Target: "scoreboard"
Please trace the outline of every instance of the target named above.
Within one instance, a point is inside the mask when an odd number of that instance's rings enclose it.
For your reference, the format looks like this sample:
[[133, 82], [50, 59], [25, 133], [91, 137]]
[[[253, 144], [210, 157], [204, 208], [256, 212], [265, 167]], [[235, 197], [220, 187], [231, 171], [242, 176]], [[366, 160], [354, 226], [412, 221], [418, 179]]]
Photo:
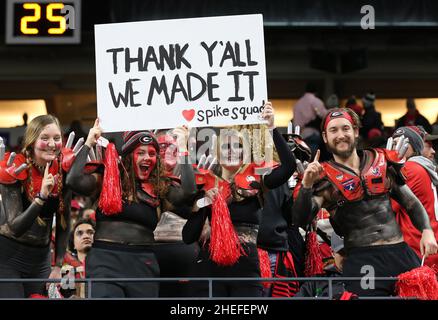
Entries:
[[80, 43], [81, 9], [81, 0], [52, 1], [46, 0], [36, 0], [32, 1], [20, 0], [7, 0], [6, 17], [6, 44], [76, 44]]

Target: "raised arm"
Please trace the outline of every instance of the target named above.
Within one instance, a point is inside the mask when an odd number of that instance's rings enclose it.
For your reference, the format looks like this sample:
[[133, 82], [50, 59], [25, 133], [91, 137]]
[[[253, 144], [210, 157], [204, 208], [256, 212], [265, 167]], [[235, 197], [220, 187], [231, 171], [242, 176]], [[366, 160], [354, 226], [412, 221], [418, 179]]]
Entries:
[[187, 149], [188, 129], [184, 127], [178, 127], [173, 130], [173, 134], [178, 138], [176, 139], [178, 147], [178, 161], [180, 169], [180, 175], [181, 185], [176, 186], [174, 185], [170, 187], [169, 192], [167, 198], [172, 205], [176, 206], [180, 206], [186, 204], [192, 205], [193, 200], [196, 193], [196, 188], [195, 177], [192, 165], [189, 163], [189, 159]]
[[267, 102], [265, 105], [262, 116], [264, 119], [268, 121], [268, 127], [272, 133], [274, 144], [278, 153], [280, 160], [281, 164], [277, 168], [273, 169], [271, 173], [267, 175], [265, 175], [263, 181], [265, 186], [269, 189], [273, 189], [278, 187], [287, 182], [288, 180], [296, 169], [296, 163], [295, 158], [293, 154], [285, 141], [274, 124], [274, 110], [271, 103]]
[[45, 202], [54, 186], [55, 179], [53, 175], [48, 172], [49, 164], [47, 164], [45, 170], [39, 197], [35, 198], [28, 208], [23, 211], [21, 185], [19, 182], [12, 185], [6, 185], [0, 184], [0, 191], [2, 195], [2, 199], [5, 210], [6, 218], [6, 222], [15, 237], [20, 237], [28, 230], [29, 230], [41, 212]]
[[[182, 231], [182, 235], [184, 243], [189, 244], [198, 241], [202, 233], [203, 228], [206, 220], [208, 216], [211, 216], [211, 206], [201, 207], [203, 208], [198, 208], [196, 204], [194, 204], [193, 212], [189, 218], [184, 226]], [[212, 201], [217, 196], [218, 192], [218, 188], [213, 188], [205, 193], [205, 197], [210, 199]]]
[[99, 121], [97, 118], [93, 126], [90, 130], [86, 141], [82, 148], [77, 155], [69, 172], [66, 179], [66, 184], [74, 191], [78, 193], [87, 196], [91, 195], [99, 188], [100, 180], [97, 174], [88, 174], [84, 173], [84, 168], [87, 162], [87, 158], [91, 148], [93, 148], [96, 144], [98, 139], [101, 135], [101, 129], [99, 125]]
[[313, 221], [319, 210], [322, 206], [324, 199], [322, 195], [314, 195], [313, 185], [319, 180], [321, 173], [323, 169], [319, 162], [320, 151], [318, 149], [313, 162], [308, 165], [304, 172], [298, 195], [294, 201], [292, 215], [292, 223], [297, 226], [304, 227]]
[[292, 224], [304, 228], [311, 223], [316, 216], [319, 210], [321, 209], [323, 201], [323, 197], [313, 195], [313, 188], [307, 188], [301, 187], [297, 197], [294, 201], [292, 208]]

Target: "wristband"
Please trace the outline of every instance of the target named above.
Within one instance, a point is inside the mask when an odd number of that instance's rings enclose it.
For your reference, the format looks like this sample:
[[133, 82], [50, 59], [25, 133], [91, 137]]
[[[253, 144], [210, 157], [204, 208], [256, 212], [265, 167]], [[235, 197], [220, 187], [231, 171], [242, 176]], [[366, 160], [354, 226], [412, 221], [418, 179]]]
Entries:
[[36, 198], [37, 198], [45, 202], [46, 201], [48, 200], [48, 197], [44, 197], [41, 192], [38, 192], [35, 197]]
[[185, 152], [178, 152], [178, 156], [180, 157], [183, 156], [188, 156], [189, 154], [189, 152], [187, 151], [183, 151]]

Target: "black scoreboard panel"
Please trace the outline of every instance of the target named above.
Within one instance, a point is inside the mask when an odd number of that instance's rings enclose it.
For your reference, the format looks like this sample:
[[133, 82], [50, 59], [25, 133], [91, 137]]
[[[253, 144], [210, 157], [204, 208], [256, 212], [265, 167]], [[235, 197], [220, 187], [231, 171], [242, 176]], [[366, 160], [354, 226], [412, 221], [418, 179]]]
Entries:
[[81, 0], [76, 0], [57, 1], [41, 0], [29, 1], [21, 0], [7, 0], [6, 35], [6, 43], [11, 44], [69, 44], [80, 43], [80, 28]]

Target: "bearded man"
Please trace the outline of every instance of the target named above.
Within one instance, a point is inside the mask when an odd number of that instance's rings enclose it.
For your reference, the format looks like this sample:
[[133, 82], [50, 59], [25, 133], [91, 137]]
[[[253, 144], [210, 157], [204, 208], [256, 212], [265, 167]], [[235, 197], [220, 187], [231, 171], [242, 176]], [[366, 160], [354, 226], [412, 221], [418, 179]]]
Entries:
[[318, 151], [313, 162], [306, 168], [297, 198], [294, 203], [293, 214], [294, 223], [304, 227], [312, 221], [321, 207], [327, 209], [330, 214], [330, 221], [336, 233], [344, 237], [346, 256], [343, 271], [344, 277], [367, 277], [360, 280], [346, 282], [346, 290], [361, 296], [386, 296], [394, 294], [395, 281], [374, 281], [373, 277], [395, 277], [420, 265], [420, 259], [405, 242], [391, 206], [390, 198], [394, 198], [406, 209], [413, 224], [422, 234], [420, 244], [422, 254], [427, 255], [437, 253], [437, 244], [425, 209], [405, 183], [400, 171], [404, 161], [397, 151], [382, 149], [356, 150], [357, 140], [359, 135], [360, 121], [357, 115], [351, 109], [332, 109], [323, 120], [321, 131], [326, 146], [333, 155], [333, 160], [320, 164]]

